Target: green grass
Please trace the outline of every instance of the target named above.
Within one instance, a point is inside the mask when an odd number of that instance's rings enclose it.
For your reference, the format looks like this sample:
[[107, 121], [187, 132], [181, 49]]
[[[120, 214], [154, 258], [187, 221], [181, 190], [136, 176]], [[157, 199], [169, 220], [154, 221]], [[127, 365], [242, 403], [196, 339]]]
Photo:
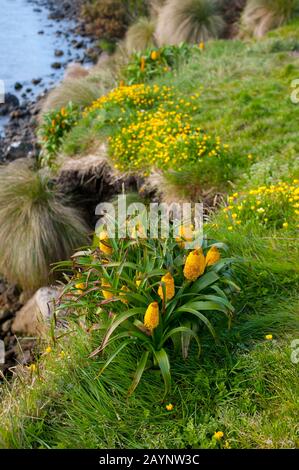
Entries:
[[[298, 44], [296, 28], [298, 21], [293, 25], [283, 27], [281, 37], [278, 31], [259, 42], [225, 41], [213, 41], [207, 44], [205, 51], [201, 54], [195, 53], [193, 58], [176, 72], [168, 73], [152, 82], [161, 85], [173, 86], [184, 99], [197, 92], [201, 95], [195, 103], [200, 110], [193, 114], [193, 122], [215, 137], [220, 135], [222, 142], [230, 145], [228, 158], [230, 171], [223, 174], [222, 180], [217, 182], [218, 189], [229, 188], [230, 183], [243, 185], [253, 173], [255, 184], [289, 177], [290, 168], [294, 178], [299, 175], [299, 144], [297, 136], [297, 106], [292, 103], [290, 97], [293, 90], [291, 84], [298, 76], [299, 57], [290, 54]], [[82, 122], [78, 129], [74, 128], [65, 141], [63, 151], [69, 155], [86, 153], [97, 142], [97, 122], [91, 128]], [[170, 180], [180, 188], [180, 181], [189, 177], [191, 186], [201, 186], [200, 173], [195, 169], [172, 175], [170, 171]], [[113, 135], [114, 128], [107, 125], [104, 135]], [[98, 140], [104, 136], [102, 128]], [[252, 154], [252, 159], [248, 160], [248, 154]]]
[[[212, 218], [207, 234], [228, 244], [231, 255], [244, 259], [237, 269], [238, 283], [242, 288], [235, 300], [236, 312], [231, 331], [219, 330], [220, 342], [216, 345], [203, 330], [202, 337], [203, 350], [199, 361], [193, 352], [186, 362], [173, 357], [173, 388], [166, 401], [162, 402], [163, 383], [157, 370], [148, 370], [132, 398], [125, 398], [136, 366], [137, 351], [126, 349], [101, 377], [97, 377], [101, 359], [90, 360], [87, 355], [101, 342], [100, 332], [89, 332], [70, 321], [71, 333], [60, 340], [55, 351], [41, 358], [38, 373], [20, 372], [20, 377], [10, 384], [2, 387], [3, 405], [0, 415], [0, 447], [16, 448], [207, 448], [224, 447], [227, 440], [231, 448], [294, 448], [299, 446], [298, 416], [299, 412], [299, 386], [298, 365], [291, 362], [291, 342], [299, 337], [299, 249], [298, 240], [292, 232], [248, 226], [229, 231], [223, 213], [219, 212]], [[202, 93], [198, 101], [200, 112], [194, 116], [195, 121], [213, 135], [218, 135], [230, 145], [231, 170], [229, 188], [236, 190], [281, 180], [289, 181], [299, 175], [297, 124], [297, 107], [290, 102], [291, 81], [297, 77], [299, 58], [290, 54], [298, 40], [298, 22], [293, 22], [259, 42], [221, 41], [209, 43], [204, 52], [175, 74], [169, 74], [155, 83], [171, 85], [186, 96], [198, 91]], [[94, 147], [97, 137], [95, 130], [86, 127], [83, 122], [68, 135], [64, 148], [71, 153], [88, 151], [90, 135]], [[224, 440], [217, 444], [212, 436], [217, 430], [225, 433]], [[165, 408], [166, 403], [174, 403], [174, 410], [168, 413]], [[273, 334], [272, 342], [265, 339], [267, 334]], [[62, 349], [66, 352], [64, 358], [57, 356]], [[108, 136], [113, 128], [105, 130]]]

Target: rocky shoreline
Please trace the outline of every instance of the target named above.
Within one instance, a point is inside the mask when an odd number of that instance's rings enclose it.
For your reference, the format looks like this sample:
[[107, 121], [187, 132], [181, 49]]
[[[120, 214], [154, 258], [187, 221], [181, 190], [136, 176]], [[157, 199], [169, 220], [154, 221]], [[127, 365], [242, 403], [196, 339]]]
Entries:
[[[39, 148], [36, 136], [37, 119], [44, 100], [49, 90], [42, 87], [42, 79], [32, 78], [32, 87], [40, 86], [42, 90], [34, 99], [30, 99], [25, 89], [21, 96], [23, 101], [15, 94], [10, 92], [5, 95], [5, 103], [0, 106], [0, 117], [6, 120], [4, 136], [0, 136], [0, 164], [7, 163], [22, 157], [36, 158], [39, 152]], [[0, 278], [0, 341], [3, 341], [5, 349], [5, 363], [0, 365], [0, 381], [2, 373], [10, 375], [16, 366], [29, 364], [33, 360], [36, 341], [33, 337], [17, 337], [12, 330], [12, 325], [16, 314], [24, 304], [22, 294], [17, 287], [8, 284]], [[83, 52], [78, 62], [83, 64], [91, 61], [91, 52], [92, 40], [88, 38], [76, 43], [75, 36], [86, 37], [84, 24], [78, 21], [78, 17], [83, 0], [27, 0], [37, 9], [46, 9], [48, 13], [48, 19], [56, 23], [58, 28], [55, 34], [63, 34], [69, 37], [69, 47]], [[64, 25], [63, 20], [76, 20], [74, 29], [67, 30], [67, 21]], [[16, 82], [15, 90], [21, 93], [23, 88], [22, 83]], [[100, 50], [92, 46], [93, 53], [99, 56]], [[63, 54], [53, 50], [53, 57], [58, 57]], [[67, 61], [60, 66], [66, 69]]]
[[[0, 163], [9, 162], [28, 155], [33, 158], [37, 156], [39, 150], [35, 132], [37, 124], [37, 116], [49, 90], [43, 82], [43, 77], [32, 77], [32, 81], [29, 87], [19, 81], [15, 81], [15, 94], [11, 91], [5, 95], [5, 103], [0, 105], [0, 119], [5, 119], [4, 130], [4, 135], [0, 135]], [[55, 69], [65, 69], [70, 63], [91, 64], [97, 59], [101, 51], [92, 38], [88, 37], [86, 33], [85, 24], [78, 19], [83, 0], [27, 0], [34, 5], [35, 12], [40, 12], [44, 9], [47, 13], [47, 17], [57, 28], [55, 36], [63, 35], [67, 39], [68, 49], [75, 51], [71, 58], [64, 57], [64, 50], [53, 50], [53, 62], [51, 66], [53, 70], [53, 76], [52, 85], [55, 86]], [[42, 29], [38, 34], [45, 34]]]

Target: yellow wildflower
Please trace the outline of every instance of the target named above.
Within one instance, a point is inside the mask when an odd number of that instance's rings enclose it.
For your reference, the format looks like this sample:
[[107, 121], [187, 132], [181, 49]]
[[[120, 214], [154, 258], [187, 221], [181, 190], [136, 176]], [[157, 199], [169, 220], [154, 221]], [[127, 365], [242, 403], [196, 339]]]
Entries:
[[44, 353], [46, 354], [50, 354], [52, 352], [52, 348], [49, 346], [45, 349]]
[[[165, 285], [166, 300], [170, 300], [174, 297], [175, 293], [175, 288], [174, 279], [170, 272], [166, 274], [161, 279], [161, 283], [164, 283]], [[163, 288], [161, 284], [158, 289], [158, 294], [163, 301], [164, 295]]]
[[75, 286], [77, 290], [81, 290], [82, 291], [86, 289], [84, 288], [86, 288], [84, 283], [79, 283], [75, 285]]
[[266, 340], [272, 340], [273, 339], [273, 335], [271, 334], [267, 334], [265, 337]]
[[157, 51], [152, 51], [151, 54], [151, 59], [155, 61], [156, 60], [157, 60], [159, 55]]
[[194, 281], [204, 273], [205, 269], [205, 258], [201, 248], [188, 253], [190, 254], [187, 257], [186, 262], [184, 268], [184, 274], [185, 278], [191, 281]]
[[111, 246], [109, 244], [109, 239], [107, 231], [101, 231], [99, 237], [100, 241], [99, 246], [100, 250], [104, 253], [108, 255], [111, 255], [113, 251]]
[[[110, 300], [113, 296], [113, 293], [109, 291], [103, 289], [102, 292], [103, 295], [106, 300]], [[102, 287], [111, 288], [111, 286], [108, 281], [107, 282], [104, 278], [102, 281]]]
[[221, 440], [224, 436], [224, 433], [221, 431], [217, 431], [219, 432], [215, 432], [213, 437], [217, 440]]
[[32, 364], [28, 366], [27, 365], [28, 370], [32, 373], [36, 372], [37, 371], [37, 367], [36, 364]]
[[159, 324], [159, 307], [157, 302], [152, 302], [148, 307], [145, 314], [144, 319], [144, 326], [152, 332]]
[[165, 407], [167, 411], [172, 411], [174, 409], [174, 405], [170, 403], [167, 405], [165, 406], [167, 407]]
[[205, 45], [203, 41], [202, 40], [199, 44], [199, 49], [203, 51], [205, 47]]
[[218, 262], [219, 261], [221, 256], [219, 251], [217, 247], [216, 246], [212, 246], [209, 250], [206, 256], [206, 266], [210, 266]]
[[283, 223], [283, 228], [287, 229], [289, 225], [288, 222], [284, 222], [286, 223]]

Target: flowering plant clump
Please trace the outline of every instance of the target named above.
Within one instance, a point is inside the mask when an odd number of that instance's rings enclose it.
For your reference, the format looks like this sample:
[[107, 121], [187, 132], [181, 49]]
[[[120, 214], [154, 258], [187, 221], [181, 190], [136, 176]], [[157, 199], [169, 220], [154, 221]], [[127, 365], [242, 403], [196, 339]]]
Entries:
[[[204, 240], [200, 248], [188, 252], [176, 238], [158, 239], [148, 239], [132, 237], [124, 239], [107, 239], [102, 229], [99, 245], [94, 249], [78, 253], [69, 264], [59, 264], [64, 270], [66, 266], [74, 268], [74, 276], [66, 287], [62, 298], [61, 307], [82, 306], [81, 311], [87, 311], [86, 322], [93, 323], [96, 315], [97, 329], [102, 329], [103, 333], [102, 343], [91, 353], [91, 357], [102, 356], [107, 347], [112, 343], [116, 344], [111, 357], [101, 359], [100, 375], [125, 347], [135, 347], [141, 354], [129, 393], [133, 393], [139, 382], [145, 369], [154, 366], [159, 367], [165, 383], [165, 394], [170, 390], [171, 380], [169, 352], [174, 348], [177, 356], [180, 348], [183, 357], [187, 358], [191, 340], [195, 341], [200, 352], [200, 333], [204, 327], [216, 339], [216, 326], [219, 321], [219, 313], [225, 314], [230, 325], [234, 309], [230, 301], [236, 286], [232, 281], [232, 264], [234, 260], [223, 257], [225, 246], [219, 243]], [[112, 250], [107, 251], [107, 245]]]
[[54, 162], [56, 156], [62, 143], [64, 137], [72, 128], [77, 122], [80, 116], [79, 110], [70, 103], [67, 107], [63, 107], [58, 111], [52, 111], [46, 114], [43, 119], [43, 123], [38, 131], [39, 139], [41, 146], [41, 165], [44, 166], [46, 165], [51, 166]]
[[[166, 86], [138, 84], [129, 86], [122, 85], [97, 100], [89, 107], [84, 110], [83, 117], [91, 120], [91, 125], [96, 125], [98, 130], [110, 126], [108, 139], [110, 156], [117, 169], [136, 173], [141, 172], [147, 176], [152, 169], [183, 171], [186, 167], [190, 168], [208, 166], [210, 174], [210, 166], [224, 169], [226, 158], [227, 146], [222, 144], [220, 137], [214, 138], [192, 123], [192, 115], [199, 110], [196, 103], [200, 94], [195, 94], [186, 99], [175, 95], [174, 89]], [[213, 160], [212, 164], [206, 160]]]
[[145, 113], [140, 110], [137, 114], [137, 120], [129, 125], [121, 129], [119, 133], [109, 139], [110, 145], [110, 153], [116, 167], [123, 171], [135, 171], [156, 168], [164, 170], [175, 167], [177, 171], [183, 170], [184, 164], [200, 164], [206, 158], [220, 159], [222, 154], [225, 150], [219, 138], [214, 139], [200, 128], [192, 126], [191, 116], [184, 111], [184, 107], [194, 107], [192, 96], [189, 102], [181, 99], [180, 103], [182, 107], [180, 111], [174, 110], [169, 110], [167, 105], [162, 105], [156, 110]]
[[231, 225], [229, 226], [232, 228], [237, 225], [249, 223], [255, 223], [270, 228], [280, 229], [299, 228], [299, 180], [295, 180], [291, 183], [283, 182], [266, 186], [262, 186], [244, 193], [235, 193], [228, 198], [228, 206], [223, 209]]
[[163, 101], [169, 100], [172, 96], [172, 89], [166, 86], [160, 87], [156, 85], [152, 86], [143, 84], [139, 84], [128, 86], [121, 84], [120, 86], [114, 89], [107, 94], [101, 97], [84, 110], [83, 116], [85, 117], [98, 111], [107, 111], [115, 109], [119, 112], [119, 109], [123, 115], [131, 109], [135, 110], [136, 109], [148, 110], [153, 108]]
[[170, 45], [159, 48], [150, 48], [144, 51], [133, 54], [131, 59], [124, 71], [124, 79], [129, 85], [148, 81], [158, 76], [162, 75], [166, 72], [174, 70], [178, 68], [181, 63], [186, 63], [193, 53], [201, 50], [196, 46], [185, 43], [178, 45]]

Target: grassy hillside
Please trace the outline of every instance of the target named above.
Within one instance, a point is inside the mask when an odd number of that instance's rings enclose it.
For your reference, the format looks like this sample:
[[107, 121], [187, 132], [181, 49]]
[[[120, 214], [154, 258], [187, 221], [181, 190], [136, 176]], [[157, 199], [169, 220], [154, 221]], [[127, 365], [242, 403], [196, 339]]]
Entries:
[[[125, 397], [136, 367], [138, 348], [123, 350], [102, 376], [97, 376], [103, 362], [100, 358], [88, 359], [88, 354], [101, 342], [101, 333], [89, 324], [97, 325], [99, 315], [91, 295], [74, 313], [87, 321], [72, 321], [70, 333], [54, 344], [50, 339], [38, 364], [23, 372], [12, 384], [2, 387], [3, 401], [0, 423], [0, 446], [14, 448], [120, 448], [298, 448], [299, 379], [298, 365], [291, 361], [292, 341], [299, 338], [299, 273], [298, 210], [299, 148], [297, 121], [299, 107], [291, 103], [291, 82], [298, 77], [299, 56], [292, 52], [298, 48], [298, 21], [270, 34], [260, 42], [224, 41], [211, 41], [201, 53], [195, 52], [187, 63], [154, 79], [151, 84], [172, 86], [176, 97], [186, 102], [194, 95], [194, 110], [187, 111], [192, 123], [229, 146], [223, 163], [204, 163], [200, 168], [184, 166], [178, 171], [174, 167], [163, 172], [166, 179], [188, 196], [200, 193], [202, 187], [220, 191], [230, 198], [213, 216], [206, 225], [207, 236], [228, 244], [229, 255], [242, 260], [236, 267], [236, 277], [241, 290], [234, 300], [236, 311], [231, 330], [218, 327], [219, 342], [215, 344], [204, 329], [201, 336], [202, 354], [197, 360], [195, 344], [188, 359], [184, 361], [172, 353], [173, 388], [170, 394], [161, 401], [163, 383], [158, 371], [147, 370], [134, 395]], [[73, 156], [86, 153], [108, 137], [116, 134], [119, 129], [118, 118], [110, 117], [103, 127], [98, 115], [87, 122], [85, 116], [63, 140], [63, 152]], [[269, 192], [255, 192], [257, 187], [269, 187]], [[111, 345], [109, 354], [113, 353], [115, 345]]]

